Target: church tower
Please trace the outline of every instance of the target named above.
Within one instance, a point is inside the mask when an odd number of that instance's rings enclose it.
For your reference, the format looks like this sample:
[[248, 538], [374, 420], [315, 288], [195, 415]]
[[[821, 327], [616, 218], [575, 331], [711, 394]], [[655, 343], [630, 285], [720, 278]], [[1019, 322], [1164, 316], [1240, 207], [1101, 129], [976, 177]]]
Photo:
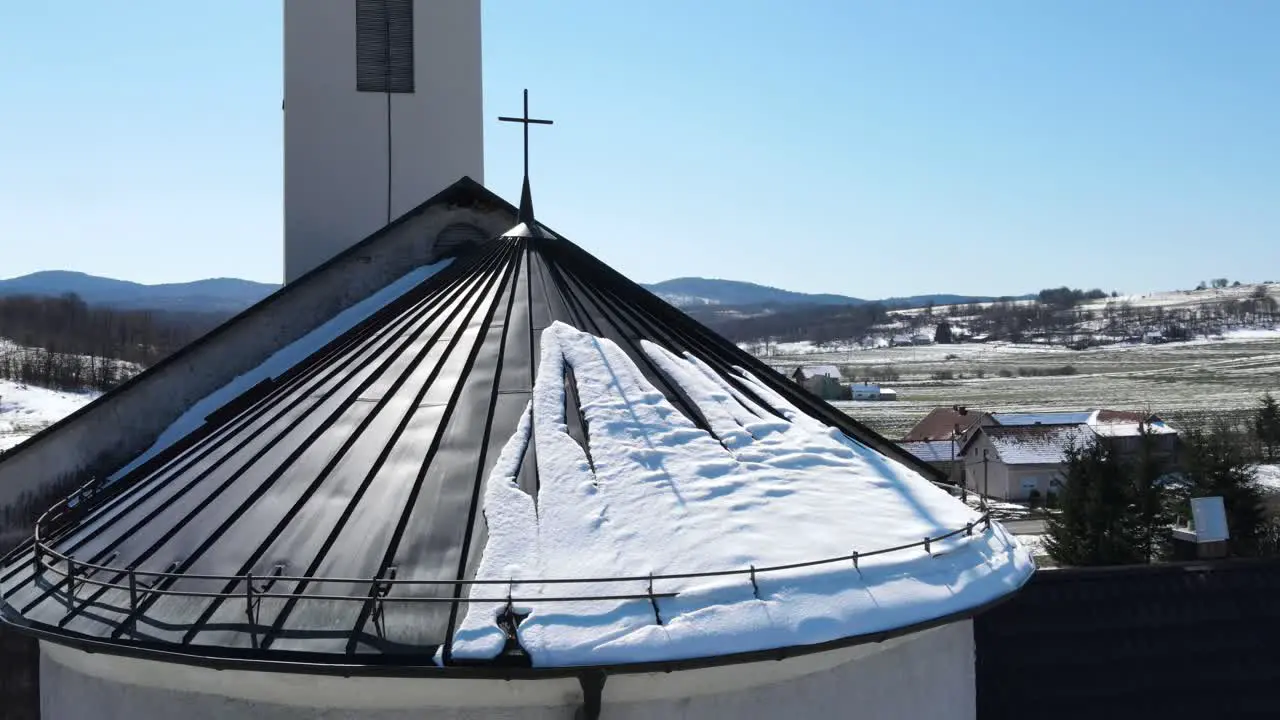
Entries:
[[284, 0], [285, 282], [290, 282], [382, 227], [463, 176], [483, 182], [481, 19], [480, 0]]

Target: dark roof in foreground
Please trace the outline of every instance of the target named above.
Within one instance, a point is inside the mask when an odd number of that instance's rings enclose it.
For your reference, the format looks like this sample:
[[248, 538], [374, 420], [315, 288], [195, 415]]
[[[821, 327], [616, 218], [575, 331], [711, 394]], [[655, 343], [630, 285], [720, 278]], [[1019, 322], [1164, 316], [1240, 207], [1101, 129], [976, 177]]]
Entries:
[[1280, 709], [1280, 601], [1280, 559], [1203, 562], [1107, 568], [1038, 571], [1015, 597], [975, 619], [978, 717], [984, 720], [1078, 720], [1082, 718], [1228, 719], [1274, 717]]
[[[288, 371], [253, 388], [211, 416], [204, 426], [115, 483], [85, 496], [67, 516], [44, 530], [47, 546], [78, 562], [167, 574], [154, 589], [191, 595], [155, 594], [147, 583], [129, 592], [126, 573], [99, 569], [78, 584], [68, 606], [67, 582], [34, 566], [30, 544], [11, 555], [3, 571], [5, 621], [62, 638], [228, 657], [427, 664], [437, 648], [448, 643], [465, 609], [458, 599], [466, 591], [452, 582], [473, 577], [485, 542], [481, 491], [502, 447], [516, 429], [536, 376], [541, 330], [558, 321], [617, 343], [672, 405], [706, 430], [698, 409], [640, 348], [641, 340], [695, 354], [748, 398], [754, 394], [730, 369], [743, 366], [802, 411], [935, 480], [939, 473], [783, 377], [563, 238], [503, 237], [420, 284]], [[396, 586], [397, 595], [434, 598], [411, 613], [381, 613], [380, 586], [336, 583], [335, 578], [443, 581], [447, 584]], [[585, 430], [574, 392], [566, 392], [567, 432], [585, 446]], [[517, 482], [533, 495], [539, 485], [532, 449], [521, 466]], [[260, 579], [252, 592], [289, 592], [290, 599], [244, 599], [246, 573]], [[366, 602], [298, 598], [310, 595], [345, 596], [366, 593]]]

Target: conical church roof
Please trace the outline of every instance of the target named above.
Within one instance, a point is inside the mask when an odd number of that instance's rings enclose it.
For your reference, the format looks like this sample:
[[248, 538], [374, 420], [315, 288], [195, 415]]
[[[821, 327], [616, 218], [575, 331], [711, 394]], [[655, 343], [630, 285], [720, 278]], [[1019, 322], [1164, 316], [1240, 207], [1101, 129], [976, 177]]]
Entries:
[[[1013, 590], [1031, 573], [1029, 558], [1000, 529], [931, 484], [932, 470], [556, 234], [543, 229], [500, 237], [413, 288], [283, 374], [256, 386], [211, 416], [204, 426], [110, 485], [90, 487], [44, 517], [37, 538], [4, 567], [5, 620], [64, 642], [136, 652], [173, 651], [204, 657], [382, 665], [530, 663], [536, 666], [669, 660], [836, 641], [903, 629], [969, 612]], [[762, 634], [749, 608], [771, 604], [781, 624]], [[788, 605], [797, 588], [825, 600]]]

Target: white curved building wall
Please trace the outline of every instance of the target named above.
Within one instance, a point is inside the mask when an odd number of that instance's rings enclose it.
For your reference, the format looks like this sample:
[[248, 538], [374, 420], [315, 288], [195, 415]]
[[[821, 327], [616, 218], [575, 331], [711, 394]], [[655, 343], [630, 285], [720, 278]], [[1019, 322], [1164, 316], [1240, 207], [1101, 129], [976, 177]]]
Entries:
[[[336, 719], [403, 720], [414, 719], [569, 720], [583, 701], [576, 678], [526, 681], [327, 677], [210, 669], [91, 654], [42, 642], [41, 681], [42, 717], [46, 720], [130, 720], [244, 718], [271, 720]], [[604, 690], [601, 720], [832, 718], [888, 720], [971, 720], [976, 716], [974, 651], [971, 621], [963, 621], [893, 640], [775, 661], [646, 675], [609, 676]]]
[[285, 282], [290, 282], [342, 250], [358, 242], [465, 175], [483, 184], [483, 141], [480, 0], [413, 0], [414, 89], [412, 93], [357, 92], [356, 31], [356, 0], [284, 0], [284, 142]]

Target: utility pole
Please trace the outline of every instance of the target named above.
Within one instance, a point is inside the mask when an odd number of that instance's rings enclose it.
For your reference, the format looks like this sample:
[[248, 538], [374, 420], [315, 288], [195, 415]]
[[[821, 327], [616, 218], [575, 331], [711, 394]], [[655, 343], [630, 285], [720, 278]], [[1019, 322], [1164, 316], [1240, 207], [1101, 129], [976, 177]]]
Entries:
[[961, 496], [962, 502], [967, 500], [967, 481], [966, 474], [963, 467], [958, 464], [956, 452], [958, 425], [954, 425], [951, 437], [951, 465], [953, 473], [958, 466], [961, 470], [959, 479], [962, 492]]
[[987, 506], [988, 496], [988, 474], [989, 466], [988, 449], [983, 449], [983, 489], [982, 506], [985, 512]]

